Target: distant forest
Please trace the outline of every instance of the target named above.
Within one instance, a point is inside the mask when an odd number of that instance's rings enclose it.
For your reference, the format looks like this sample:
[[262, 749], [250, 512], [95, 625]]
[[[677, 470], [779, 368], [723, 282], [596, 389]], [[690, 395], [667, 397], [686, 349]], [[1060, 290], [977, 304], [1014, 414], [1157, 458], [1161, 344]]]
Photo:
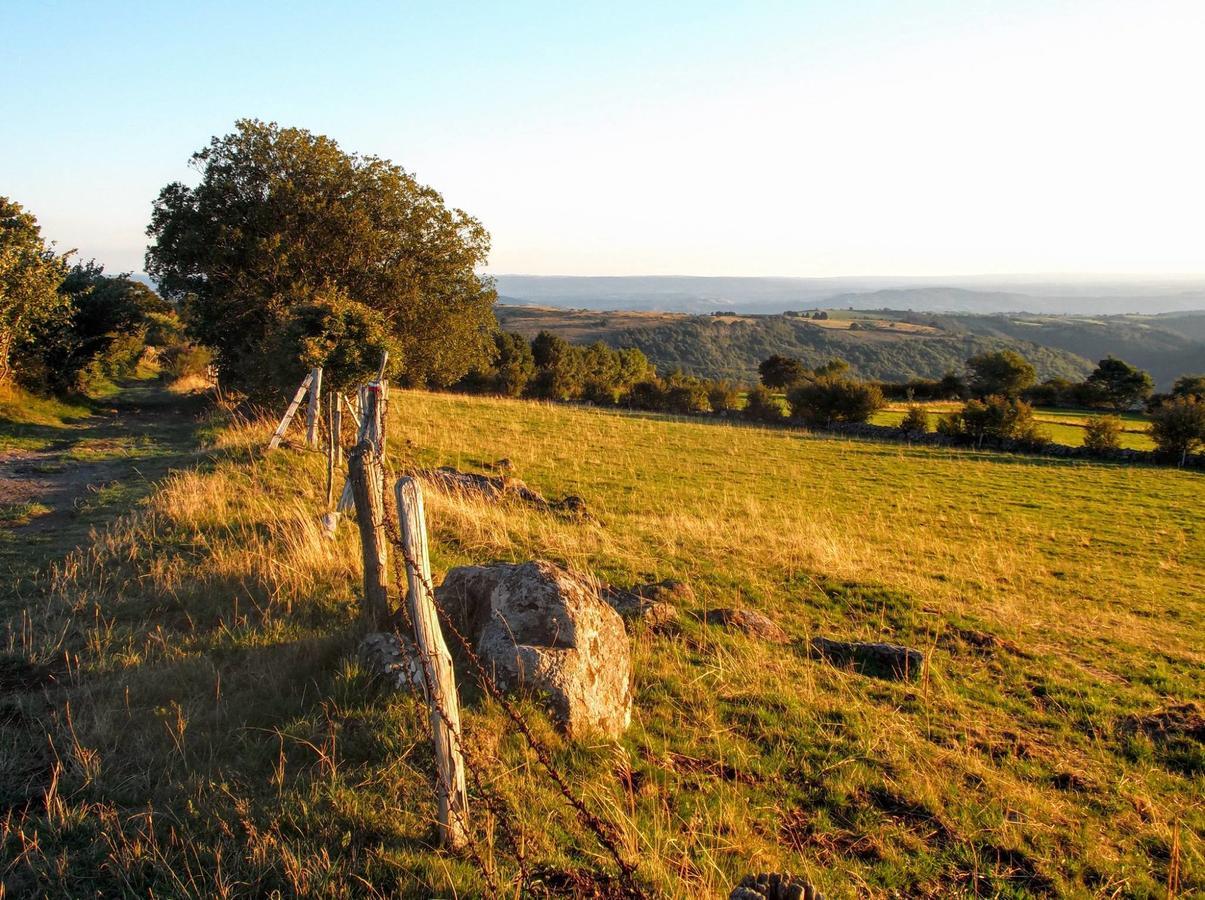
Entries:
[[[811, 368], [837, 357], [849, 361], [854, 377], [899, 382], [914, 378], [938, 378], [950, 371], [961, 372], [968, 357], [987, 351], [1007, 348], [1017, 350], [1034, 364], [1040, 379], [1081, 380], [1104, 356], [1114, 355], [1150, 371], [1163, 389], [1181, 374], [1205, 371], [1205, 343], [1188, 336], [1194, 327], [1205, 328], [1205, 314], [1181, 314], [1163, 317], [1125, 317], [985, 316], [887, 312], [857, 315], [854, 329], [822, 327], [809, 319], [787, 315], [721, 317], [674, 314], [632, 314], [501, 306], [495, 308], [502, 327], [532, 336], [542, 328], [579, 343], [601, 340], [614, 348], [637, 347], [663, 373], [676, 369], [702, 377], [756, 383], [758, 363], [774, 354], [795, 357]], [[913, 332], [897, 330], [891, 323], [922, 326]]]

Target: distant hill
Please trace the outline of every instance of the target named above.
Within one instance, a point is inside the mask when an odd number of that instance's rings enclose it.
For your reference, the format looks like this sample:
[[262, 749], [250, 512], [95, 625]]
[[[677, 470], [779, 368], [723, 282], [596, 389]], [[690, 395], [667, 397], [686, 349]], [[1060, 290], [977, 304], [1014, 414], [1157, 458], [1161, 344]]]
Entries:
[[780, 278], [646, 276], [600, 277], [496, 275], [497, 288], [505, 303], [599, 310], [646, 310], [699, 313], [728, 310], [750, 313], [773, 313], [812, 308], [892, 309], [939, 312], [1005, 313], [1014, 312], [1088, 315], [1169, 313], [1205, 309], [1205, 278], [1125, 278], [1101, 279], [1038, 277], [1029, 276]]
[[1119, 316], [1097, 317], [1036, 316], [914, 315], [905, 317], [906, 321], [938, 328], [944, 331], [1029, 342], [1066, 351], [1093, 361], [1112, 355], [1150, 371], [1159, 385], [1166, 389], [1177, 376], [1192, 372], [1205, 372], [1205, 313], [1170, 316]]
[[641, 312], [605, 312], [500, 306], [495, 309], [502, 328], [532, 336], [543, 328], [580, 344], [600, 340], [613, 347], [637, 347], [643, 351], [662, 373], [677, 368], [692, 374], [755, 383], [758, 363], [775, 353], [798, 357], [814, 367], [838, 356], [848, 361], [859, 377], [897, 381], [915, 377], [937, 378], [949, 370], [962, 371], [966, 357], [985, 350], [1015, 347], [1036, 365], [1042, 377], [1082, 378], [1092, 367], [1088, 360], [1072, 353], [1013, 338], [952, 331], [866, 315], [835, 317], [825, 322], [782, 316], [702, 316]]

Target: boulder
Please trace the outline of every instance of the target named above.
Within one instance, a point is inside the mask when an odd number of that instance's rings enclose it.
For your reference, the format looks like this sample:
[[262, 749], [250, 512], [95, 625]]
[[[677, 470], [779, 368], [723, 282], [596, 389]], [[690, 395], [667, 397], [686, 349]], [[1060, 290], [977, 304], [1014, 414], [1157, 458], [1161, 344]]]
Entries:
[[783, 629], [766, 616], [756, 611], [744, 608], [725, 608], [709, 611], [705, 616], [705, 621], [732, 630], [740, 631], [767, 642], [781, 644], [789, 643], [791, 639]]
[[622, 618], [589, 585], [548, 561], [535, 561], [517, 565], [506, 564], [453, 569], [435, 594], [453, 621], [463, 623], [462, 633], [474, 646], [477, 654], [502, 690], [528, 689], [545, 697], [550, 714], [565, 733], [574, 738], [590, 735], [618, 737], [630, 723], [632, 693], [630, 652]]
[[810, 645], [811, 656], [842, 666], [849, 665], [862, 674], [894, 680], [914, 680], [920, 677], [926, 659], [922, 651], [886, 643], [852, 642], [834, 640], [822, 637], [814, 637]]

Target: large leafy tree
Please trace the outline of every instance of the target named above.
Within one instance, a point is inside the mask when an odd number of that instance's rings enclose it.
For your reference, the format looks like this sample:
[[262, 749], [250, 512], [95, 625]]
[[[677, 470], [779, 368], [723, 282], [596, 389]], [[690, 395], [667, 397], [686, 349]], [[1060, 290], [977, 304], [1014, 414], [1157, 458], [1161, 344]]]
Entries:
[[1037, 377], [1035, 367], [1018, 353], [1010, 350], [984, 352], [968, 359], [967, 364], [970, 375], [970, 387], [973, 393], [981, 397], [996, 395], [1015, 398], [1024, 390], [1036, 383]]
[[59, 288], [66, 274], [66, 261], [45, 244], [35, 217], [9, 198], [0, 196], [0, 383], [9, 379], [13, 372], [15, 352], [26, 343], [42, 324], [57, 315], [64, 304]]
[[[376, 361], [338, 346], [338, 338], [359, 335], [392, 347], [390, 372], [412, 385], [446, 386], [489, 359], [496, 325], [491, 311], [497, 292], [476, 271], [486, 260], [490, 240], [482, 224], [462, 211], [448, 208], [438, 193], [386, 159], [346, 153], [330, 138], [254, 120], [241, 120], [233, 133], [214, 139], [191, 159], [201, 178], [195, 188], [174, 182], [160, 191], [148, 230], [147, 268], [167, 297], [183, 301], [193, 336], [215, 349], [223, 379], [244, 389], [261, 390], [293, 381], [307, 365], [322, 364], [323, 347], [337, 355], [341, 378], [366, 378]], [[316, 333], [329, 324], [332, 333]]]
[[1101, 361], [1085, 381], [1100, 391], [1104, 401], [1117, 410], [1130, 408], [1151, 395], [1155, 386], [1150, 374], [1110, 355]]

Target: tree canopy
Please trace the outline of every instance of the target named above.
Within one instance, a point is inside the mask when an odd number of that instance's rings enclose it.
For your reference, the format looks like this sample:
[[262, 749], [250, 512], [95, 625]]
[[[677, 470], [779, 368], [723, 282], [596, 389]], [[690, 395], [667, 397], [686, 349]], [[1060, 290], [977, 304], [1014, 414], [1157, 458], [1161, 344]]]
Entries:
[[1099, 389], [1105, 402], [1118, 410], [1126, 409], [1133, 406], [1150, 395], [1154, 389], [1154, 383], [1149, 373], [1130, 365], [1122, 360], [1110, 356], [1099, 362], [1098, 367], [1086, 378], [1086, 383]]
[[22, 344], [29, 340], [41, 324], [53, 317], [64, 304], [59, 288], [66, 274], [66, 260], [56, 255], [44, 241], [35, 217], [9, 198], [0, 196], [0, 382], [10, 379], [13, 370], [14, 354]]
[[1037, 375], [1034, 366], [1017, 352], [1010, 350], [1001, 350], [976, 354], [966, 361], [971, 376], [970, 387], [975, 394], [982, 397], [997, 395], [1014, 398], [1037, 381]]
[[222, 380], [251, 391], [283, 386], [297, 379], [306, 366], [324, 363], [323, 352], [341, 353], [335, 380], [367, 377], [375, 360], [351, 360], [336, 347], [339, 335], [358, 334], [392, 348], [390, 373], [411, 385], [445, 386], [487, 361], [494, 348], [492, 305], [497, 297], [491, 283], [475, 272], [486, 261], [490, 238], [481, 223], [461, 210], [448, 208], [437, 192], [387, 160], [344, 152], [332, 138], [256, 120], [240, 120], [233, 133], [216, 138], [191, 158], [201, 177], [195, 188], [176, 182], [164, 187], [154, 205], [146, 264], [165, 296], [183, 303], [191, 334], [215, 350]]

